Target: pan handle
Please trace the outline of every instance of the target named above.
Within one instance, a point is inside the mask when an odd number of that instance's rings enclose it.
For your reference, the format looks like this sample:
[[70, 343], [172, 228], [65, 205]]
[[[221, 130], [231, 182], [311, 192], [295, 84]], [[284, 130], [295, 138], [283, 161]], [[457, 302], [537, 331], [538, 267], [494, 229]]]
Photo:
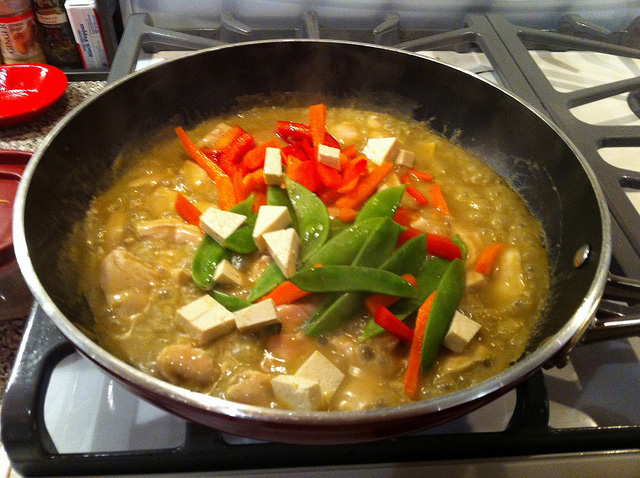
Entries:
[[640, 335], [640, 280], [632, 279], [612, 274], [609, 274], [603, 295], [596, 312], [594, 321], [582, 338], [582, 343], [588, 343], [624, 337]]

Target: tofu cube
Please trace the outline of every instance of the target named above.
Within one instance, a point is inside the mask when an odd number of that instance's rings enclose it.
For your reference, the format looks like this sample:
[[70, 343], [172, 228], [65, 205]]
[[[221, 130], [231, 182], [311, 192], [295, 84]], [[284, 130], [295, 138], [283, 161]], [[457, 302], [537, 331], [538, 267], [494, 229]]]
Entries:
[[263, 237], [270, 255], [276, 263], [284, 275], [288, 278], [292, 276], [296, 270], [297, 261], [300, 243], [299, 237], [296, 231], [292, 227], [287, 229], [281, 229], [264, 234]]
[[326, 165], [335, 169], [339, 170], [341, 169], [340, 158], [340, 149], [328, 146], [322, 144], [318, 146], [318, 161]]
[[400, 166], [408, 167], [412, 167], [415, 163], [415, 153], [401, 148], [395, 160], [395, 163]]
[[280, 185], [283, 177], [283, 170], [281, 152], [279, 148], [267, 147], [265, 153], [264, 171], [266, 184], [271, 185]]
[[296, 377], [300, 377], [312, 380], [318, 381], [324, 398], [328, 403], [342, 382], [345, 376], [333, 363], [318, 351], [314, 351], [313, 353], [298, 370], [295, 374]]
[[207, 149], [208, 148], [212, 148], [216, 141], [219, 139], [231, 129], [231, 126], [221, 122], [217, 126], [198, 141], [197, 145], [201, 148]]
[[236, 311], [234, 314], [236, 327], [242, 332], [248, 331], [252, 329], [269, 325], [280, 323], [275, 304], [272, 299], [268, 299], [256, 303], [252, 305]]
[[390, 137], [388, 138], [370, 138], [366, 143], [364, 147], [363, 152], [371, 162], [379, 165], [385, 162], [393, 162], [400, 151], [400, 142], [394, 137]]
[[236, 328], [234, 314], [228, 310], [214, 299], [208, 295], [203, 295], [202, 297], [178, 309], [176, 319], [180, 327], [189, 335], [193, 338], [197, 345], [203, 345], [218, 337], [233, 331]]
[[278, 375], [271, 380], [271, 386], [274, 394], [279, 401], [284, 405], [294, 410], [307, 411], [315, 411], [319, 410], [323, 403], [322, 393], [320, 388], [320, 384], [317, 381], [291, 375]]
[[267, 246], [263, 236], [266, 233], [285, 228], [287, 226], [291, 223], [291, 219], [287, 206], [278, 206], [264, 205], [259, 208], [252, 235], [255, 242], [259, 250], [263, 252], [267, 252]]
[[478, 323], [456, 310], [451, 325], [444, 339], [443, 344], [450, 350], [457, 353], [462, 352], [467, 345], [477, 333], [481, 327]]
[[219, 263], [214, 272], [213, 280], [217, 283], [229, 285], [238, 285], [242, 286], [244, 284], [243, 275], [240, 271], [233, 266], [228, 260], [224, 259]]
[[200, 220], [200, 227], [218, 243], [223, 244], [229, 236], [243, 224], [247, 218], [246, 216], [228, 211], [226, 211], [213, 207], [209, 207], [202, 213]]

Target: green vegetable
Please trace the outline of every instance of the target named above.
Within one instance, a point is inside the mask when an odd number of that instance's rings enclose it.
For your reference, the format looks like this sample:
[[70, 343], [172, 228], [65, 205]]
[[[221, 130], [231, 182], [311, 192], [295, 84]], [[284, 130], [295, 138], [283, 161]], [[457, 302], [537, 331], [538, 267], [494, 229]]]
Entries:
[[[402, 299], [392, 306], [391, 305], [390, 311], [403, 321], [418, 309], [419, 307], [438, 286], [451, 261], [436, 257], [430, 257], [424, 263], [418, 272], [414, 274], [418, 285], [418, 297]], [[378, 335], [385, 330], [374, 322], [372, 317], [365, 327], [362, 336], [364, 340]], [[424, 234], [408, 241], [405, 246], [420, 238], [420, 242], [425, 243]]]
[[406, 185], [402, 185], [381, 190], [376, 193], [368, 199], [356, 216], [356, 222], [378, 217], [393, 217], [399, 206], [402, 200], [403, 195], [407, 187]]
[[281, 283], [286, 281], [286, 277], [282, 272], [276, 262], [272, 262], [257, 280], [251, 293], [247, 300], [253, 302], [268, 293]]
[[258, 214], [252, 214], [253, 203], [255, 198], [255, 194], [251, 194], [248, 198], [232, 207], [229, 211], [247, 216], [245, 223], [228, 237], [224, 243], [224, 247], [234, 252], [242, 254], [248, 254], [258, 250], [252, 235], [253, 229]]
[[466, 258], [468, 250], [466, 245], [462, 239], [459, 235], [456, 235], [456, 236], [452, 238], [452, 241], [460, 248], [461, 254], [461, 258], [464, 260]]
[[300, 250], [299, 255], [301, 262], [304, 262], [322, 246], [327, 240], [330, 230], [330, 220], [328, 211], [326, 206], [317, 195], [300, 184], [287, 178], [285, 180], [288, 196], [295, 212], [295, 216], [297, 220], [297, 231], [300, 238]]
[[437, 288], [435, 297], [430, 311], [422, 347], [421, 360], [421, 369], [423, 373], [431, 367], [435, 361], [445, 336], [450, 326], [455, 312], [459, 306], [465, 290], [465, 269], [464, 264], [459, 258], [449, 264]]
[[279, 206], [284, 206], [288, 208], [291, 219], [291, 226], [297, 231], [299, 231], [298, 223], [295, 211], [287, 193], [287, 191], [277, 186], [268, 186], [267, 191], [267, 196], [266, 201], [268, 205]]
[[230, 311], [234, 311], [239, 310], [248, 306], [253, 305], [247, 301], [231, 295], [221, 292], [222, 291], [211, 290], [208, 294], [212, 297], [223, 306]]
[[213, 285], [213, 275], [217, 266], [226, 256], [227, 252], [224, 247], [218, 244], [212, 237], [205, 235], [200, 245], [196, 251], [192, 263], [191, 272], [194, 282], [200, 287], [209, 290]]

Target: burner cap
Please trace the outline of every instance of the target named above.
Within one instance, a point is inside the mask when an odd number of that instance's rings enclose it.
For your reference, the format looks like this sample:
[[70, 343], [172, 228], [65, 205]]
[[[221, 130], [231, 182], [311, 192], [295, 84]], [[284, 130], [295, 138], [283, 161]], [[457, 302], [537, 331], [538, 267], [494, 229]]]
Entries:
[[31, 152], [4, 150], [0, 150], [0, 265], [8, 263], [14, 259], [12, 236], [12, 213], [14, 200], [18, 185], [25, 167], [31, 156]]

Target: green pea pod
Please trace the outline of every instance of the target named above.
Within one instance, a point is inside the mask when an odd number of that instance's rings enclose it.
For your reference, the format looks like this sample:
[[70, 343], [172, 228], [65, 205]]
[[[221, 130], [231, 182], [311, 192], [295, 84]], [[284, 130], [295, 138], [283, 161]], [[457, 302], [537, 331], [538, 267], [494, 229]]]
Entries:
[[330, 220], [328, 211], [326, 206], [317, 195], [300, 184], [285, 178], [288, 196], [294, 209], [298, 227], [297, 231], [300, 238], [300, 250], [299, 255], [301, 262], [305, 262], [312, 255], [325, 243], [328, 237], [330, 230], [329, 224]]
[[369, 236], [372, 232], [377, 230], [385, 220], [381, 218], [375, 218], [352, 225], [338, 233], [314, 253], [309, 258], [304, 265], [300, 267], [300, 270], [305, 270], [313, 267], [318, 264], [329, 265], [347, 265], [352, 264], [353, 260], [362, 247], [363, 243]]
[[252, 193], [249, 197], [237, 204], [232, 207], [229, 211], [238, 214], [244, 215], [248, 217], [252, 215], [253, 204], [255, 199], [255, 194]]
[[441, 347], [454, 315], [462, 299], [465, 288], [465, 265], [459, 258], [450, 263], [439, 284], [430, 311], [422, 346], [421, 361], [421, 370], [424, 374], [434, 363]]
[[191, 270], [192, 277], [195, 283], [200, 287], [209, 290], [213, 285], [213, 277], [216, 267], [226, 256], [227, 252], [224, 247], [218, 244], [212, 237], [205, 235], [200, 245], [196, 251], [193, 258]]
[[460, 248], [461, 252], [461, 256], [463, 260], [467, 257], [468, 249], [466, 245], [462, 239], [459, 235], [457, 235], [451, 239]]
[[339, 292], [358, 291], [391, 295], [402, 297], [416, 297], [417, 290], [412, 284], [397, 274], [377, 268], [371, 267], [331, 265], [306, 270], [294, 274], [290, 279], [293, 284], [304, 290], [312, 292]]
[[268, 293], [281, 283], [286, 281], [286, 277], [282, 272], [276, 262], [272, 262], [257, 280], [250, 295], [247, 300], [253, 302]]
[[247, 216], [247, 219], [242, 226], [235, 231], [228, 237], [224, 243], [224, 247], [234, 252], [242, 254], [249, 254], [256, 251], [257, 247], [253, 239], [252, 234], [253, 229], [257, 215], [252, 213], [255, 194], [251, 194], [248, 198], [232, 207], [229, 211]]
[[267, 191], [267, 198], [266, 200], [268, 205], [280, 206], [284, 206], [288, 208], [291, 219], [292, 220], [291, 225], [297, 232], [299, 229], [298, 223], [295, 211], [289, 198], [287, 191], [277, 186], [268, 186]]
[[231, 295], [215, 290], [209, 291], [209, 295], [227, 309], [232, 312], [239, 310], [248, 306], [253, 305], [247, 301]]
[[369, 198], [359, 211], [356, 217], [356, 222], [378, 217], [393, 217], [401, 202], [405, 191], [407, 187], [406, 185], [399, 186], [388, 188], [379, 191]]
[[[389, 308], [391, 312], [403, 321], [416, 311], [419, 307], [437, 287], [451, 261], [436, 257], [430, 257], [424, 263], [420, 269], [415, 275], [418, 286], [419, 294], [417, 298], [410, 298], [402, 299]], [[384, 329], [374, 322], [373, 318], [370, 318], [363, 331], [362, 338], [367, 339], [371, 338], [384, 332]], [[405, 245], [416, 239], [421, 238], [420, 242], [426, 244], [423, 234], [405, 243]]]
[[[307, 334], [313, 336], [336, 328], [350, 318], [357, 314], [362, 305], [366, 293], [358, 292], [347, 292], [340, 294], [331, 294], [303, 326]], [[382, 221], [381, 225], [370, 234], [361, 247], [359, 252], [353, 260], [351, 265], [360, 266], [376, 267], [392, 252], [402, 228], [388, 218]]]

